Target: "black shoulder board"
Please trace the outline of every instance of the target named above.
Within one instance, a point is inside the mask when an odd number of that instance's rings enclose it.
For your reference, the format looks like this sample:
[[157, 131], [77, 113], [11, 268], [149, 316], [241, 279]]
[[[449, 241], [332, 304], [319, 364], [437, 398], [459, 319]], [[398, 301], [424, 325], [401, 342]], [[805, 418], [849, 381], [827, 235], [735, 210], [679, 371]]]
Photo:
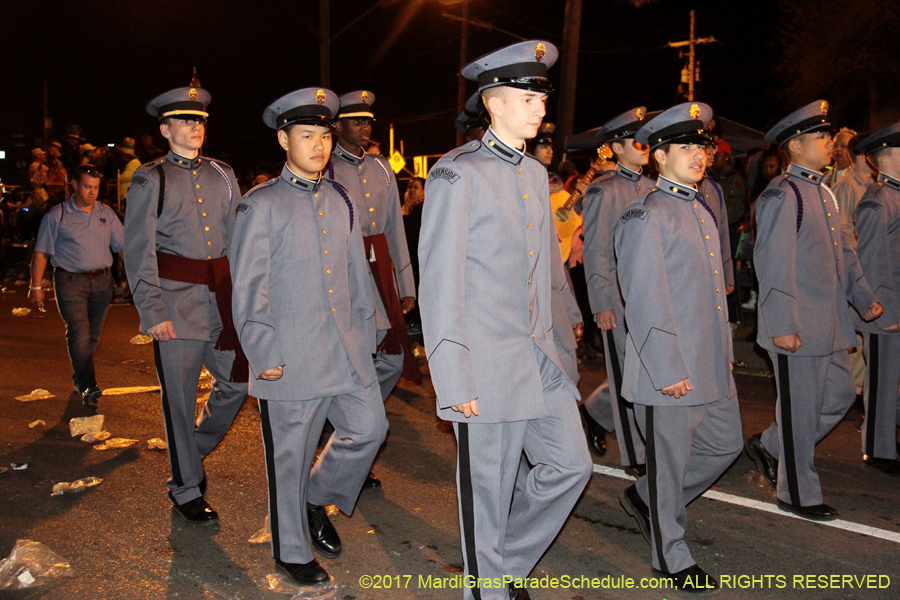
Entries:
[[240, 212], [245, 214], [249, 212], [251, 208], [251, 207], [248, 203], [244, 202], [240, 202], [237, 206], [235, 215], [236, 214]]
[[627, 209], [621, 216], [620, 220], [623, 224], [630, 220], [634, 218], [639, 218], [642, 220], [650, 213], [646, 209], [637, 207]]
[[430, 171], [429, 175], [429, 179], [433, 180], [438, 178], [447, 180], [451, 184], [455, 183], [460, 177], [457, 173], [447, 167], [437, 166]]
[[860, 202], [857, 206], [857, 210], [871, 209], [878, 210], [882, 208], [881, 204], [875, 200], [871, 199], [867, 199]]
[[134, 174], [131, 179], [133, 186], [134, 184], [138, 185], [143, 186], [148, 182], [147, 178], [140, 175]]

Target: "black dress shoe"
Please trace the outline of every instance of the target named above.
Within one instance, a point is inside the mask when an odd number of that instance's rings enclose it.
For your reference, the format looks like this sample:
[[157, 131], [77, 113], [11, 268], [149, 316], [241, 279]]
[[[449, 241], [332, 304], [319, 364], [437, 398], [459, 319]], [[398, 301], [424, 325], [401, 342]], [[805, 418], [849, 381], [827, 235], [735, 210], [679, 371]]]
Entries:
[[646, 474], [646, 464], [638, 464], [640, 465], [629, 466], [622, 466], [624, 472], [631, 475], [636, 479], [638, 479]]
[[631, 485], [620, 494], [620, 502], [626, 512], [634, 518], [637, 523], [642, 534], [648, 544], [651, 544], [651, 533], [650, 514], [649, 507], [644, 503], [636, 489], [636, 485]]
[[294, 582], [303, 585], [307, 585], [318, 584], [329, 580], [330, 577], [326, 570], [314, 559], [306, 564], [299, 564], [285, 563], [276, 559], [276, 570], [285, 575]]
[[333, 559], [339, 556], [342, 551], [342, 547], [340, 539], [336, 530], [330, 520], [327, 514], [324, 506], [315, 505], [307, 503], [308, 520], [312, 544], [315, 550], [325, 557]]
[[596, 455], [601, 457], [605, 455], [607, 449], [606, 444], [604, 428], [595, 420], [590, 415], [582, 404], [579, 409], [585, 424], [588, 446]]
[[382, 486], [381, 480], [375, 476], [373, 472], [370, 471], [365, 480], [363, 486], [365, 488], [381, 488]]
[[530, 600], [530, 596], [526, 588], [522, 587], [518, 587], [515, 583], [509, 583], [508, 586], [508, 591], [510, 600]]
[[893, 460], [874, 457], [872, 456], [864, 455], [863, 458], [864, 463], [877, 469], [887, 474], [894, 475], [900, 475], [900, 460], [894, 459]]
[[218, 520], [218, 514], [205, 500], [202, 496], [189, 501], [183, 504], [177, 504], [170, 490], [168, 493], [169, 498], [173, 505], [173, 510], [184, 519], [189, 522], [199, 524], [206, 524], [214, 522]]
[[662, 578], [671, 579], [675, 588], [680, 591], [687, 594], [702, 595], [707, 595], [715, 593], [719, 590], [718, 581], [704, 572], [698, 565], [694, 564], [686, 569], [675, 573], [666, 573], [653, 568], [653, 575], [658, 578]]
[[816, 521], [830, 521], [837, 519], [838, 513], [836, 509], [825, 504], [804, 507], [791, 504], [778, 499], [777, 505], [781, 510], [795, 514], [804, 518]]
[[748, 439], [745, 444], [745, 448], [748, 455], [755, 463], [759, 471], [772, 488], [777, 489], [778, 460], [769, 453], [761, 442], [761, 433]]
[[83, 405], [87, 407], [96, 407], [102, 394], [102, 392], [100, 388], [96, 386], [91, 386], [82, 392]]

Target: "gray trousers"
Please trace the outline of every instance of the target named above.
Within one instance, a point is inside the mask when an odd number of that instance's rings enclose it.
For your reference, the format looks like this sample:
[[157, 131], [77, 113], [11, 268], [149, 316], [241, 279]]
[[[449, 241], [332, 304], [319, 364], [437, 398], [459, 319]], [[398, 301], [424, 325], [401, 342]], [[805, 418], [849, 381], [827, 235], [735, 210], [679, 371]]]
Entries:
[[695, 564], [685, 541], [687, 521], [686, 506], [712, 485], [731, 464], [742, 450], [741, 423], [737, 395], [730, 398], [699, 406], [681, 407], [635, 405], [638, 420], [646, 440], [647, 474], [636, 481], [637, 492], [650, 509], [652, 565], [655, 569], [673, 574]]
[[862, 450], [864, 455], [891, 460], [897, 460], [897, 427], [900, 422], [900, 334], [874, 334], [866, 333], [864, 346], [866, 362], [868, 366], [864, 387], [864, 398], [866, 409], [866, 416], [862, 428]]
[[[376, 373], [379, 383], [382, 400], [385, 401], [396, 385], [403, 371], [404, 349], [397, 355], [389, 355], [378, 351], [375, 356], [374, 361]], [[377, 343], [380, 344], [387, 331], [379, 331], [377, 337]]]
[[624, 466], [637, 466], [646, 462], [644, 441], [641, 436], [635, 416], [634, 404], [621, 397], [621, 377], [624, 367], [626, 332], [623, 319], [620, 319], [616, 328], [608, 331], [597, 330], [603, 340], [607, 379], [584, 401], [584, 405], [589, 414], [607, 431], [615, 431], [620, 452], [620, 463]]
[[[215, 338], [211, 341], [173, 339], [166, 342], [154, 342], [155, 361], [161, 388], [162, 409], [167, 437], [171, 476], [167, 485], [177, 503], [182, 504], [201, 496], [198, 486], [205, 478], [202, 460], [224, 437], [247, 398], [247, 383], [232, 383], [229, 379], [235, 352], [215, 350]], [[196, 418], [197, 390], [202, 365], [216, 379], [199, 419]], [[221, 328], [220, 324], [214, 331], [216, 339]]]
[[845, 349], [827, 356], [817, 357], [788, 356], [783, 354], [770, 352], [775, 371], [778, 398], [776, 404], [776, 420], [762, 435], [761, 441], [768, 452], [779, 459], [777, 487], [777, 495], [780, 500], [798, 506], [813, 506], [824, 503], [821, 488], [814, 462], [815, 445], [839, 423], [855, 400], [855, 387], [852, 374], [850, 356]]
[[[590, 477], [592, 467], [576, 404], [564, 376], [538, 349], [547, 412], [547, 416], [532, 420], [504, 423], [453, 423], [458, 444], [457, 485], [465, 575], [479, 578], [526, 577], [559, 532]], [[508, 600], [507, 589], [464, 589], [464, 598], [468, 600]], [[513, 495], [523, 451], [534, 468], [529, 471], [519, 494]]]
[[[310, 562], [314, 557], [310, 539], [306, 504], [323, 505], [334, 504], [347, 515], [352, 514], [363, 483], [377, 452], [385, 438], [388, 426], [377, 385], [373, 383], [368, 387], [360, 387], [352, 393], [333, 397], [302, 401], [269, 401], [260, 399], [261, 426], [267, 470], [270, 525], [273, 557], [286, 563], [301, 564]], [[310, 469], [326, 418], [335, 427], [316, 465]]]

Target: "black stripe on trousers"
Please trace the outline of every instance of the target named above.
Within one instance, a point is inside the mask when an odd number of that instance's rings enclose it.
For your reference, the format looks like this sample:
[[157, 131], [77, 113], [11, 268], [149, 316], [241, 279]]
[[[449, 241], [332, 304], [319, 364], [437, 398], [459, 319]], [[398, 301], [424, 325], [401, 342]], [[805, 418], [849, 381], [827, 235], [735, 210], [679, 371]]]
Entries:
[[649, 495], [649, 503], [651, 522], [651, 529], [656, 549], [660, 570], [665, 573], [670, 573], [665, 560], [662, 537], [660, 527], [658, 504], [658, 490], [656, 478], [658, 473], [655, 451], [654, 406], [646, 406], [646, 443], [647, 471]]
[[161, 387], [161, 402], [167, 436], [168, 452], [173, 481], [178, 488], [184, 485], [178, 457], [178, 451], [176, 441], [177, 437], [174, 432], [171, 410], [169, 404], [169, 396], [167, 390], [167, 386], [161, 358], [160, 345], [160, 341], [154, 341], [154, 358], [158, 376]]
[[630, 466], [636, 466], [638, 463], [634, 446], [633, 435], [628, 417], [628, 407], [621, 395], [621, 372], [613, 332], [611, 329], [606, 332], [610, 356], [610, 362], [613, 372], [615, 400], [619, 409], [620, 420], [627, 458]]
[[876, 434], [877, 401], [878, 389], [879, 367], [879, 349], [878, 342], [879, 338], [878, 334], [870, 334], [867, 341], [869, 344], [869, 355], [868, 374], [869, 382], [866, 409], [867, 428], [866, 433], [866, 455], [874, 457], [874, 450]]
[[781, 426], [780, 430], [785, 458], [784, 464], [791, 504], [795, 506], [801, 506], [799, 491], [794, 443], [794, 437], [791, 408], [791, 394], [788, 364], [788, 356], [778, 353], [778, 382], [781, 405]]
[[273, 557], [280, 562], [280, 545], [278, 521], [276, 474], [276, 468], [274, 456], [275, 452], [267, 400], [259, 399], [262, 432], [264, 445], [268, 484], [270, 528], [272, 543]]
[[[478, 572], [476, 548], [474, 514], [474, 502], [469, 449], [468, 423], [458, 423], [458, 442], [459, 480], [462, 521], [465, 543], [466, 562], [468, 567], [468, 575], [477, 582]], [[477, 600], [481, 600], [480, 588], [476, 586], [471, 589], [473, 596]]]

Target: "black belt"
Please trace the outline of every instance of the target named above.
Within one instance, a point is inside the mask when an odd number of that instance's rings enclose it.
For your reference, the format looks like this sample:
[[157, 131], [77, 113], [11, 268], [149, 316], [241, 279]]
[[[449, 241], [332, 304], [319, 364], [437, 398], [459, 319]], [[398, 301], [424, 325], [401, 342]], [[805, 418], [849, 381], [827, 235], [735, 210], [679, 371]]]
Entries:
[[71, 272], [64, 269], [60, 267], [55, 267], [55, 270], [58, 271], [75, 275], [83, 275], [87, 276], [92, 277], [98, 276], [106, 274], [110, 272], [110, 268], [105, 268], [103, 269], [84, 272]]

